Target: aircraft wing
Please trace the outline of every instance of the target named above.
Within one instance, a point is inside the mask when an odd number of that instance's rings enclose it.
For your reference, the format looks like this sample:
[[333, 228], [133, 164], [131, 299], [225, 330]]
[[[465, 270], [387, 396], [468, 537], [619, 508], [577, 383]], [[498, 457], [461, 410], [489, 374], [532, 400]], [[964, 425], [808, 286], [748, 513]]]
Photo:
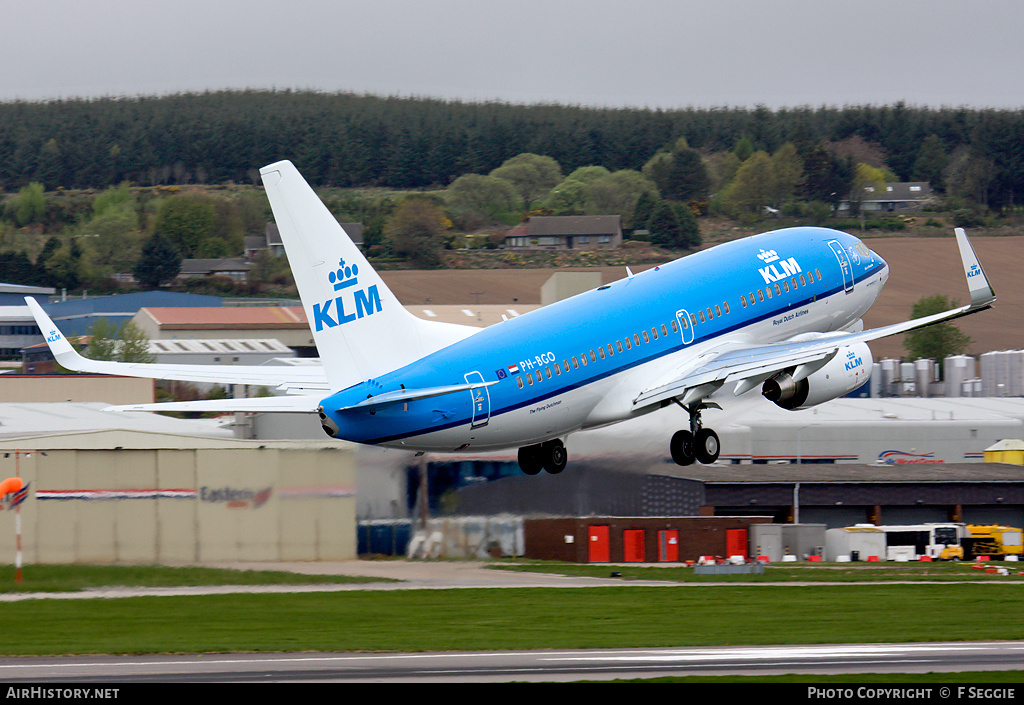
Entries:
[[837, 334], [810, 340], [804, 339], [764, 345], [725, 344], [720, 348], [706, 352], [690, 364], [644, 390], [633, 400], [634, 406], [644, 406], [674, 398], [685, 405], [706, 397], [728, 382], [736, 382], [735, 394], [742, 394], [781, 371], [794, 368], [794, 379], [802, 379], [828, 363], [842, 347], [903, 333], [978, 312], [990, 307], [997, 298], [963, 229], [957, 227], [955, 231], [971, 298], [970, 304], [932, 315], [855, 333]]
[[329, 393], [330, 389], [322, 366], [277, 366], [183, 365], [152, 363], [129, 363], [88, 359], [79, 354], [56, 326], [38, 303], [31, 297], [26, 297], [26, 301], [57, 362], [65, 368], [82, 372], [159, 379], [225, 384], [242, 384], [272, 387], [293, 394], [320, 392]]

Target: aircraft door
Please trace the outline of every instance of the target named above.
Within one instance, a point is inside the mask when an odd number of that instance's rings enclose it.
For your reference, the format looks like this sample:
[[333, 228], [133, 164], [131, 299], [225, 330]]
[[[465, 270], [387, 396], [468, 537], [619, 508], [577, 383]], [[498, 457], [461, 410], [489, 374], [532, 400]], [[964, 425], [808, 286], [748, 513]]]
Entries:
[[681, 309], [676, 312], [677, 322], [679, 326], [683, 344], [686, 345], [692, 343], [694, 339], [694, 330], [689, 313], [685, 309]]
[[851, 265], [844, 248], [838, 241], [834, 240], [828, 243], [838, 259], [843, 278], [844, 287], [845, 293], [851, 293], [854, 288], [854, 283], [852, 269]]
[[[482, 387], [470, 390], [472, 405], [472, 409], [471, 428], [479, 428], [487, 425], [489, 421], [490, 407], [489, 389], [486, 387]], [[466, 373], [464, 377], [467, 383], [485, 382], [482, 374], [478, 372]]]

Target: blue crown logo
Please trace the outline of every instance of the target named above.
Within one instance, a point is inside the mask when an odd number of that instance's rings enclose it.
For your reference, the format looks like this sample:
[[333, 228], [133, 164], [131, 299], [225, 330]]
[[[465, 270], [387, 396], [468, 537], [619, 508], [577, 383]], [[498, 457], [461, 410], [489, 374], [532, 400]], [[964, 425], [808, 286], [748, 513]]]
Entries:
[[346, 266], [343, 258], [339, 262], [338, 269], [329, 273], [328, 278], [332, 284], [335, 291], [357, 285], [358, 265]]

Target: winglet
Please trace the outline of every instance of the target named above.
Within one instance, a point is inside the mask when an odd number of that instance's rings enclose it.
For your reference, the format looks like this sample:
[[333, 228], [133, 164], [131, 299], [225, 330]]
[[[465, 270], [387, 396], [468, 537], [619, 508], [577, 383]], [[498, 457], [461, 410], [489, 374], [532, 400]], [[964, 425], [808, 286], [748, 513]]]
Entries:
[[967, 237], [963, 228], [956, 228], [955, 233], [967, 279], [968, 288], [971, 296], [970, 309], [976, 309], [989, 306], [996, 300], [994, 291]]
[[79, 371], [93, 371], [94, 365], [90, 365], [88, 360], [79, 354], [61, 332], [33, 297], [25, 297], [26, 302], [38, 326], [58, 363], [67, 369]]

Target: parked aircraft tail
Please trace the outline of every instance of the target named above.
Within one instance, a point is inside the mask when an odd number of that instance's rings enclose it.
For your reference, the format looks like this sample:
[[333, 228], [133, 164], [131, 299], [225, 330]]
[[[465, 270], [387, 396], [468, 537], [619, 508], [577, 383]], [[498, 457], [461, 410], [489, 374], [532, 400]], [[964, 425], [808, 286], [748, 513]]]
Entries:
[[475, 333], [477, 328], [429, 321], [415, 317], [404, 308], [290, 161], [281, 161], [261, 168], [261, 174], [324, 369], [332, 388], [341, 389], [391, 371]]

